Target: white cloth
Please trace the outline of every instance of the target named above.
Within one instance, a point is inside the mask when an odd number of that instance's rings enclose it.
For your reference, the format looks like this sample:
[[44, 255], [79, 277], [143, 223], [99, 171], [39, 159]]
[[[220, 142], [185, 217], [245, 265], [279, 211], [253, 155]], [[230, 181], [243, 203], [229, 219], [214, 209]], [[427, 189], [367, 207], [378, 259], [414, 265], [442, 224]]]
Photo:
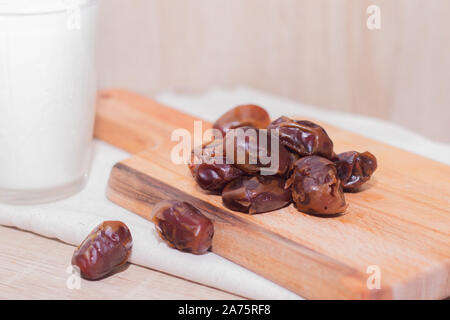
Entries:
[[[171, 249], [157, 237], [152, 223], [108, 201], [105, 196], [105, 190], [111, 167], [117, 162], [130, 156], [127, 153], [100, 141], [94, 141], [94, 159], [89, 180], [85, 189], [77, 195], [64, 200], [48, 204], [31, 206], [20, 206], [0, 205], [0, 224], [15, 227], [60, 240], [77, 246], [94, 227], [104, 220], [120, 220], [126, 223], [131, 230], [133, 238], [133, 252], [130, 260], [134, 263], [171, 274], [246, 297], [257, 299], [300, 299], [297, 295], [223, 258], [212, 253], [200, 256], [183, 253]], [[224, 111], [235, 105], [251, 102], [265, 106], [274, 118], [283, 114], [290, 115], [298, 114], [334, 124], [373, 138], [420, 154], [450, 164], [450, 145], [435, 143], [399, 127], [379, 120], [359, 116], [325, 111], [253, 90], [243, 88], [234, 90], [214, 90], [204, 95], [194, 96], [166, 93], [156, 96], [157, 100], [213, 122]], [[68, 265], [72, 257], [67, 257]]]

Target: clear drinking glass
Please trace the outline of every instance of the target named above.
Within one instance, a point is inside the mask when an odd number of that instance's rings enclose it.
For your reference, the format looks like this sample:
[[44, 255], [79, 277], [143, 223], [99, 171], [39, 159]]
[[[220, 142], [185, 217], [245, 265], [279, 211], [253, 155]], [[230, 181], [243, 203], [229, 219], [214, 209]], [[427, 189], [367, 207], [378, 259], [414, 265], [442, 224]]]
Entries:
[[23, 204], [46, 202], [64, 198], [77, 192], [83, 188], [89, 171], [95, 109], [96, 90], [95, 53], [95, 33], [98, 2], [93, 0], [0, 0], [0, 202]]

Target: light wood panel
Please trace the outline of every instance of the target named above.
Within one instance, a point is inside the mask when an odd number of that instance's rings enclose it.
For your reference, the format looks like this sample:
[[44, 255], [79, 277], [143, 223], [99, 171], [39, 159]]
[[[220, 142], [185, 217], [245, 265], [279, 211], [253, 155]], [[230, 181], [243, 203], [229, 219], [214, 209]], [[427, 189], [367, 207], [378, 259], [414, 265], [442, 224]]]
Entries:
[[[175, 89], [181, 91], [198, 92], [216, 86], [232, 87], [246, 85], [329, 109], [359, 113], [391, 120], [437, 140], [450, 143], [450, 1], [443, 0], [424, 1], [420, 0], [198, 0], [107, 0], [102, 3], [99, 46], [100, 86], [105, 87], [122, 87], [132, 89], [148, 96], [165, 89]], [[381, 6], [382, 30], [371, 31], [366, 28], [366, 9], [371, 3]]]
[[[324, 126], [333, 140], [337, 152], [352, 150], [369, 150], [377, 156], [379, 166], [373, 179], [366, 184], [364, 192], [345, 195], [350, 206], [346, 214], [333, 218], [321, 218], [301, 213], [291, 206], [274, 212], [253, 216], [229, 211], [221, 204], [221, 197], [206, 194], [196, 185], [186, 165], [175, 165], [170, 157], [172, 147], [175, 143], [169, 140], [174, 129], [185, 128], [192, 132], [195, 118], [127, 91], [113, 90], [102, 93], [99, 100], [96, 127], [97, 137], [137, 155], [118, 164], [112, 169], [107, 196], [114, 202], [148, 219], [153, 204], [163, 199], [178, 199], [190, 202], [199, 208], [214, 221], [215, 231], [213, 251], [307, 298], [370, 298], [383, 299], [420, 298], [424, 299], [443, 298], [450, 294], [450, 167], [326, 124]], [[367, 267], [377, 265], [381, 272], [381, 290], [367, 289]], [[204, 129], [212, 125], [204, 121]]]
[[66, 273], [66, 269], [70, 264], [70, 260], [75, 247], [27, 232], [0, 226], [0, 233], [2, 237], [0, 244], [0, 299], [240, 299], [239, 297], [152, 270], [133, 265], [128, 265], [119, 272], [100, 281], [90, 281], [82, 280], [80, 289], [67, 289], [66, 282], [70, 274]]

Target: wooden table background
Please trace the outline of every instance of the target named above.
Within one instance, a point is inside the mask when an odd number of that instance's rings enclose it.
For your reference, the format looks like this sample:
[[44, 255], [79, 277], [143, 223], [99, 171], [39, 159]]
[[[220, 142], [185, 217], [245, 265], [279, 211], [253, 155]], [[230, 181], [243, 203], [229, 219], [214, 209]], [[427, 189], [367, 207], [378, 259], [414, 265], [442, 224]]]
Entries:
[[[178, 0], [102, 0], [99, 31], [99, 65], [100, 87], [105, 88], [118, 87], [130, 89], [150, 96], [163, 90], [174, 89], [179, 91], [198, 92], [216, 87], [248, 86], [294, 99], [301, 102], [335, 110], [368, 115], [389, 120], [408, 127], [416, 132], [443, 142], [450, 142], [450, 58], [450, 0]], [[381, 12], [381, 30], [369, 30], [366, 25], [369, 16], [366, 12], [369, 5], [379, 5]]]
[[[227, 299], [242, 299], [242, 298], [228, 293], [145, 268], [130, 264], [120, 272], [100, 281], [93, 282], [82, 280], [80, 289], [68, 289], [66, 283], [70, 274], [65, 272], [69, 265], [75, 247], [56, 240], [50, 239], [28, 232], [6, 227], [0, 226], [0, 233], [2, 237], [0, 244], [0, 299]], [[42, 255], [43, 247], [52, 254]]]

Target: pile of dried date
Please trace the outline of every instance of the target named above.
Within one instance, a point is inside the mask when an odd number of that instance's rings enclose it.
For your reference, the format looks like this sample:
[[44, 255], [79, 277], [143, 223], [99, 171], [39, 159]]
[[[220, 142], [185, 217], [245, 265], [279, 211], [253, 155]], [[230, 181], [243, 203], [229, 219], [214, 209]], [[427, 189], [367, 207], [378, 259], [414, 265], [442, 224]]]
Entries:
[[[221, 136], [202, 146], [199, 162], [198, 152], [194, 151], [189, 167], [194, 178], [200, 187], [210, 193], [221, 195], [224, 205], [231, 210], [252, 214], [263, 213], [282, 208], [293, 202], [299, 211], [320, 216], [341, 214], [347, 209], [344, 192], [356, 192], [368, 180], [377, 168], [377, 161], [374, 155], [369, 152], [360, 153], [353, 151], [335, 154], [333, 150], [333, 142], [322, 127], [312, 122], [304, 120], [294, 120], [284, 116], [272, 122], [266, 110], [256, 105], [241, 105], [226, 113], [215, 122], [213, 128], [220, 132]], [[262, 173], [272, 166], [270, 162], [252, 158], [252, 154], [264, 154], [271, 159], [277, 159], [278, 165], [271, 175]], [[234, 132], [239, 128], [245, 137], [239, 140]], [[245, 134], [251, 130], [257, 134]], [[273, 144], [274, 140], [278, 144], [276, 149]]]
[[[200, 187], [213, 194], [220, 194], [225, 206], [232, 210], [251, 214], [264, 213], [282, 208], [293, 202], [299, 211], [320, 216], [334, 215], [342, 213], [347, 209], [344, 192], [356, 192], [368, 180], [377, 168], [377, 159], [369, 152], [359, 153], [353, 150], [336, 155], [333, 150], [333, 142], [323, 128], [313, 122], [282, 117], [272, 122], [266, 110], [256, 105], [243, 105], [232, 109], [217, 120], [213, 127], [219, 131], [221, 137], [203, 145], [199, 163], [192, 161], [189, 166], [193, 176]], [[211, 248], [215, 225], [199, 210], [187, 202], [168, 200], [159, 203], [153, 208], [152, 219], [161, 238], [167, 242], [169, 246], [178, 250], [195, 254], [204, 254]], [[130, 231], [126, 225], [119, 221], [105, 221], [93, 230], [75, 251], [71, 263], [78, 267], [83, 278], [94, 280], [101, 279], [127, 262], [132, 248], [132, 239]], [[251, 156], [256, 155], [264, 155], [269, 159], [277, 159], [277, 164], [271, 175], [267, 175], [267, 170], [273, 167], [271, 163]], [[225, 139], [235, 129], [241, 129], [245, 139], [240, 139], [235, 135]], [[246, 135], [252, 129], [256, 135]]]

